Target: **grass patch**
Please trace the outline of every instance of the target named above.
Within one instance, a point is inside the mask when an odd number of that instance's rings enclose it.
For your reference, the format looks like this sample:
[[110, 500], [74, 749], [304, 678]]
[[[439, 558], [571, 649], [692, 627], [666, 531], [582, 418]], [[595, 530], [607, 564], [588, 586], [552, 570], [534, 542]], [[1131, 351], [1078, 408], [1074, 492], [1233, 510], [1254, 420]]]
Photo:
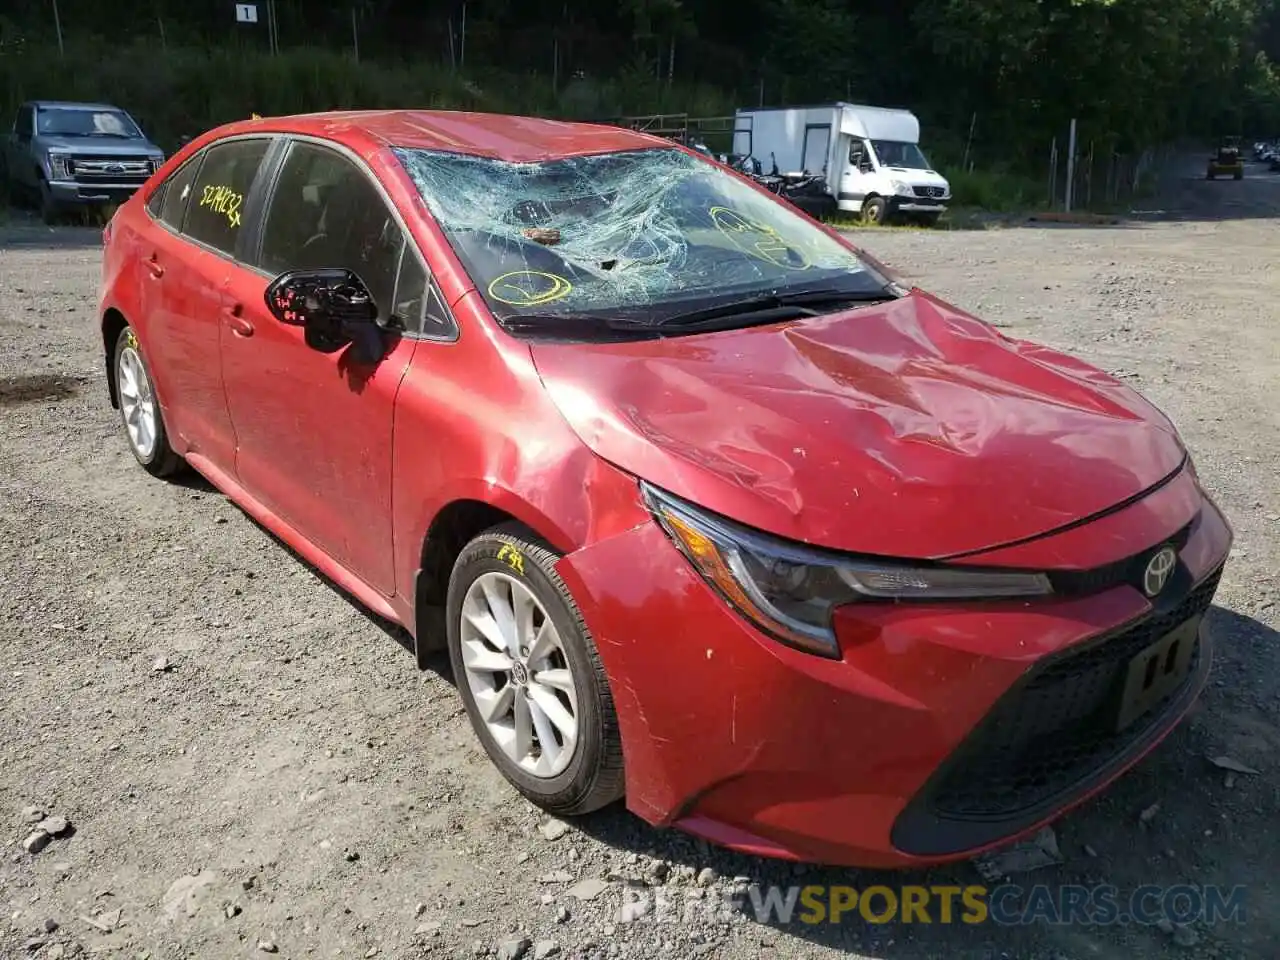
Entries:
[[1046, 186], [1024, 175], [997, 170], [980, 170], [968, 171], [943, 171], [951, 186], [954, 206], [971, 207], [997, 213], [1010, 213], [1047, 205]]

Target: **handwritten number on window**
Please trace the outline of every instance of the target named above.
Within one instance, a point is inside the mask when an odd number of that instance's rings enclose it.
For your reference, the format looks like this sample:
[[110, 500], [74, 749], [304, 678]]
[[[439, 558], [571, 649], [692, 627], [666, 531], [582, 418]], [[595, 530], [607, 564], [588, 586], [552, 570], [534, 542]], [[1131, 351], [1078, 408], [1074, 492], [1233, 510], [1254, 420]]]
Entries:
[[243, 195], [226, 186], [216, 185], [208, 185], [203, 188], [200, 207], [209, 209], [226, 217], [232, 228], [238, 228], [241, 223], [240, 211], [243, 203]]

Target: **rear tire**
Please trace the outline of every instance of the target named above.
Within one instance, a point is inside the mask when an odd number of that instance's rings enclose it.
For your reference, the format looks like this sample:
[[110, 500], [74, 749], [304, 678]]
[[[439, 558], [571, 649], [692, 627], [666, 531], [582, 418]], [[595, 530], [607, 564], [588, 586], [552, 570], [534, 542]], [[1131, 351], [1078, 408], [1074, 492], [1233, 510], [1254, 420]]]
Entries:
[[19, 209], [21, 205], [19, 184], [6, 164], [0, 159], [0, 182], [3, 186], [3, 197], [6, 205], [14, 209]]
[[[581, 615], [554, 566], [560, 557], [521, 525], [512, 522], [481, 533], [464, 548], [453, 568], [447, 594], [447, 641], [455, 682], [477, 736], [494, 765], [526, 799], [556, 816], [586, 814], [618, 800], [624, 793], [623, 755], [619, 729], [608, 681], [592, 638]], [[572, 747], [564, 727], [573, 719]]]
[[122, 422], [130, 449], [141, 466], [154, 477], [161, 478], [171, 476], [180, 470], [185, 461], [170, 446], [159, 401], [154, 392], [153, 381], [139, 342], [131, 327], [127, 326], [120, 331], [113, 351], [112, 366]]

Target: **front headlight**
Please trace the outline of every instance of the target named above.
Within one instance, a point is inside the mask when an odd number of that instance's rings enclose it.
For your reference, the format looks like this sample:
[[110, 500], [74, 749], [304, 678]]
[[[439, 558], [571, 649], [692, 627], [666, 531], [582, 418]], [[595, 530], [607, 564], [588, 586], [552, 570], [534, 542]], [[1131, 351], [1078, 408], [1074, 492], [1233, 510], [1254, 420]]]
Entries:
[[49, 158], [50, 170], [50, 178], [56, 180], [64, 180], [70, 178], [70, 159], [68, 155], [54, 154], [50, 154]]
[[914, 192], [912, 187], [908, 184], [897, 180], [892, 180], [891, 185], [896, 194], [904, 196], [912, 196]]
[[811, 653], [838, 659], [841, 652], [831, 623], [834, 609], [854, 602], [975, 599], [1002, 599], [1048, 595], [1053, 590], [1045, 574], [869, 560], [823, 551], [771, 537], [710, 514], [643, 483], [643, 497], [655, 518], [704, 579], [745, 617], [781, 642]]

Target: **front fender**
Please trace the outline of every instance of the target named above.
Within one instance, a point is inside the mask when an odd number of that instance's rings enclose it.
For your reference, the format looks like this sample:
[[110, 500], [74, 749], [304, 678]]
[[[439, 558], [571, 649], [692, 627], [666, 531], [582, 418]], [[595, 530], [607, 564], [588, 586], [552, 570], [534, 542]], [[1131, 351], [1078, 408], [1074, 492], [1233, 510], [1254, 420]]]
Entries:
[[416, 353], [396, 399], [393, 466], [396, 592], [407, 608], [414, 604], [417, 576], [431, 523], [450, 503], [475, 500], [523, 522], [559, 553], [568, 554], [603, 536], [633, 525], [645, 515], [635, 477], [595, 455], [570, 427], [548, 395], [532, 359], [529, 345], [500, 331], [480, 309], [478, 298], [466, 299], [453, 307], [462, 334], [454, 342], [425, 344]]

